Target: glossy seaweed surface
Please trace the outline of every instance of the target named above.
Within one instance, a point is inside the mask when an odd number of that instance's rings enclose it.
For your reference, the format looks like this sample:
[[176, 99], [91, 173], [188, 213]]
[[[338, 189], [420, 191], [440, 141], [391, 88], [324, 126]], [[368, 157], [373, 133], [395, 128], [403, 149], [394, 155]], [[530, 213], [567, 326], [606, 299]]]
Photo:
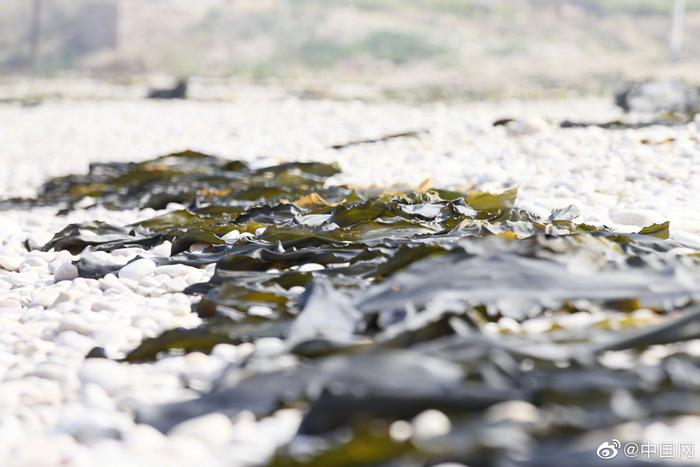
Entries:
[[[652, 225], [633, 235], [575, 223], [578, 214], [573, 206], [541, 217], [515, 207], [517, 190], [500, 193], [466, 193], [428, 188], [406, 193], [360, 191], [327, 183], [338, 167], [320, 163], [291, 163], [255, 169], [243, 163], [187, 151], [136, 164], [96, 164], [87, 175], [72, 175], [47, 182], [37, 200], [7, 200], [2, 206], [55, 204], [67, 210], [93, 203], [116, 209], [146, 207], [161, 209], [174, 202], [187, 206], [132, 225], [116, 226], [98, 222], [67, 226], [42, 248], [107, 251], [128, 246], [149, 248], [168, 240], [173, 244], [171, 256], [157, 259], [158, 264], [217, 265], [212, 280], [185, 290], [202, 298], [192, 310], [205, 320], [197, 329], [174, 329], [144, 341], [122, 359], [133, 364], [157, 359], [170, 352], [208, 351], [220, 343], [243, 343], [273, 336], [285, 343], [272, 354], [255, 354], [226, 369], [211, 388], [194, 400], [162, 406], [138, 407], [137, 418], [166, 432], [182, 421], [214, 411], [234, 416], [246, 410], [262, 418], [283, 407], [301, 408], [305, 414], [297, 436], [270, 461], [273, 466], [429, 465], [453, 460], [471, 465], [596, 465], [595, 449], [583, 436], [594, 430], [604, 436], [625, 423], [663, 421], [700, 410], [700, 359], [687, 342], [700, 337], [700, 270], [695, 251], [668, 239], [669, 224]], [[428, 436], [404, 423], [432, 408], [448, 416], [452, 430]], [[99, 277], [114, 270], [113, 266], [82, 260], [75, 262], [82, 277]], [[564, 326], [566, 316], [589, 316], [583, 326]], [[625, 465], [644, 465], [640, 458]]]

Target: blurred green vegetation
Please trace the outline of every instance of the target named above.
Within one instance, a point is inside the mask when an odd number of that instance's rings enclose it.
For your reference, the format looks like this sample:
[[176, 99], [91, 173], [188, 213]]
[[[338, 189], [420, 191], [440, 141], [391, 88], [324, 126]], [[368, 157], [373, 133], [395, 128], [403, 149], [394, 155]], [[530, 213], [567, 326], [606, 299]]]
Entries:
[[365, 56], [390, 62], [397, 65], [405, 64], [409, 62], [428, 58], [442, 52], [441, 48], [431, 44], [422, 35], [395, 31], [384, 30], [371, 33], [361, 40], [348, 44], [344, 44], [328, 39], [324, 40], [317, 38], [312, 38], [303, 43], [299, 51], [300, 58], [305, 64], [315, 67], [324, 68], [332, 66], [342, 60], [355, 56]]
[[514, 95], [598, 90], [622, 79], [650, 77], [656, 73], [692, 78], [700, 68], [700, 0], [687, 0], [686, 40], [681, 63], [669, 65], [667, 46], [672, 0], [216, 0], [189, 2], [181, 0], [100, 0], [120, 5], [119, 27], [122, 33], [113, 49], [82, 51], [72, 47], [82, 7], [98, 0], [44, 0], [41, 41], [34, 67], [27, 67], [30, 0], [4, 0], [0, 2], [0, 75], [15, 73], [94, 73], [125, 76], [154, 74], [220, 76], [259, 81], [319, 80], [357, 82], [379, 87], [386, 95], [406, 92], [432, 96]]

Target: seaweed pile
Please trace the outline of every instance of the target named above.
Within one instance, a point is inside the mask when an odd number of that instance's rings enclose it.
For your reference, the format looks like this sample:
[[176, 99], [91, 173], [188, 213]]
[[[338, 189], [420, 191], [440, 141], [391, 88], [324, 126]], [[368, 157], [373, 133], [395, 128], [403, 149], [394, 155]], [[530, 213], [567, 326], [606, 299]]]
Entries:
[[[118, 226], [97, 222], [68, 226], [41, 248], [74, 252], [108, 251], [129, 246], [149, 248], [171, 240], [172, 255], [156, 259], [158, 264], [217, 265], [211, 281], [192, 286], [184, 292], [202, 297], [192, 310], [205, 320], [197, 329], [174, 329], [144, 341], [122, 359], [131, 364], [153, 360], [170, 352], [209, 351], [218, 344], [252, 342], [268, 336], [284, 340], [285, 348], [272, 355], [254, 356], [226, 369], [212, 387], [197, 399], [163, 406], [138, 407], [137, 418], [166, 432], [181, 421], [216, 411], [233, 417], [245, 410], [263, 418], [284, 407], [302, 408], [305, 415], [296, 438], [269, 462], [274, 466], [376, 465], [417, 466], [452, 461], [473, 465], [596, 465], [595, 446], [586, 442], [588, 432], [612, 435], [623, 423], [663, 421], [700, 411], [700, 358], [686, 342], [700, 337], [700, 271], [697, 252], [669, 239], [669, 223], [650, 226], [632, 235], [574, 222], [579, 213], [572, 207], [554, 211], [546, 219], [516, 207], [517, 189], [497, 194], [430, 189], [393, 193], [330, 185], [327, 180], [340, 169], [324, 163], [290, 163], [261, 168], [188, 151], [140, 163], [95, 164], [87, 175], [72, 175], [47, 182], [36, 200], [9, 200], [2, 205], [55, 204], [67, 210], [93, 203], [116, 209], [147, 207], [161, 209], [173, 202], [188, 206], [133, 225]], [[432, 408], [449, 419], [450, 430], [427, 433], [418, 422]], [[114, 266], [81, 259], [75, 262], [82, 277], [99, 277], [114, 271]], [[591, 317], [585, 326], [563, 327], [557, 319], [572, 315]], [[623, 465], [646, 465], [640, 457]]]

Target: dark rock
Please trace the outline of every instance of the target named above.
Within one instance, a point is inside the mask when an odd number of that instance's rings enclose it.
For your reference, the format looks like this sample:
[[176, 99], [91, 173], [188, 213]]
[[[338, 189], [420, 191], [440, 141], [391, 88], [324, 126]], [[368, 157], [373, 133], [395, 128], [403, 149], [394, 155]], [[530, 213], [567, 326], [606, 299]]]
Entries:
[[187, 97], [188, 83], [187, 79], [179, 79], [173, 88], [167, 88], [151, 89], [148, 94], [148, 99], [186, 99]]
[[102, 347], [93, 347], [85, 356], [86, 359], [93, 358], [109, 358], [106, 353], [106, 350]]
[[672, 81], [649, 81], [628, 83], [615, 93], [615, 104], [626, 112], [661, 113], [678, 113], [693, 114], [700, 111], [700, 92], [697, 88], [682, 80]]

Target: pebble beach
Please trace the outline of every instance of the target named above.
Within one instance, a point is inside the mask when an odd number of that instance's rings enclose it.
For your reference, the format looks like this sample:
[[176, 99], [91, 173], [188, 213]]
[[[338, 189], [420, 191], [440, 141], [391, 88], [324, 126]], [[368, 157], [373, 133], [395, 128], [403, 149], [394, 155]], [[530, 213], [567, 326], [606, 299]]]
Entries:
[[[700, 184], [700, 123], [618, 130], [594, 127], [560, 128], [561, 121], [606, 122], [621, 117], [609, 98], [582, 98], [553, 101], [513, 101], [410, 105], [397, 103], [300, 99], [284, 92], [235, 92], [232, 100], [149, 101], [140, 99], [50, 99], [33, 106], [11, 103], [0, 105], [0, 196], [5, 197], [33, 196], [50, 177], [86, 172], [92, 162], [139, 161], [188, 148], [227, 158], [248, 161], [252, 166], [291, 161], [337, 162], [342, 170], [331, 182], [364, 187], [414, 188], [422, 184], [469, 190], [497, 191], [519, 187], [517, 205], [542, 215], [575, 204], [581, 216], [577, 221], [632, 233], [652, 224], [670, 221], [670, 237], [691, 249], [700, 249], [700, 210], [695, 195]], [[157, 266], [149, 257], [168, 256], [171, 245], [167, 242], [148, 250], [136, 248], [84, 253], [122, 268], [100, 279], [81, 278], [72, 262], [80, 258], [65, 251], [39, 251], [26, 247], [42, 245], [67, 224], [96, 220], [122, 226], [183, 207], [172, 203], [165, 210], [137, 209], [118, 212], [95, 206], [60, 215], [51, 206], [0, 212], [0, 439], [0, 465], [21, 467], [162, 466], [228, 466], [263, 465], [275, 450], [293, 437], [303, 416], [299, 409], [283, 409], [262, 420], [244, 412], [234, 419], [215, 413], [186, 421], [164, 434], [134, 417], [139, 406], [188, 400], [211, 387], [225, 368], [250, 358], [262, 365], [284, 357], [282, 340], [269, 337], [240, 345], [220, 344], [208, 355], [199, 352], [167, 356], [153, 363], [131, 364], [115, 361], [143, 340], [173, 327], [196, 327], [202, 320], [190, 310], [195, 298], [181, 293], [186, 287], [209, 280], [214, 265], [202, 269], [181, 265]], [[413, 420], [412, 433], [441, 429], [440, 413], [427, 412]], [[416, 135], [334, 149], [333, 146], [414, 130]], [[674, 433], [682, 437], [697, 429], [699, 421], [689, 418]], [[111, 358], [85, 358], [96, 347]], [[501, 118], [515, 119], [507, 125], [493, 126]]]

